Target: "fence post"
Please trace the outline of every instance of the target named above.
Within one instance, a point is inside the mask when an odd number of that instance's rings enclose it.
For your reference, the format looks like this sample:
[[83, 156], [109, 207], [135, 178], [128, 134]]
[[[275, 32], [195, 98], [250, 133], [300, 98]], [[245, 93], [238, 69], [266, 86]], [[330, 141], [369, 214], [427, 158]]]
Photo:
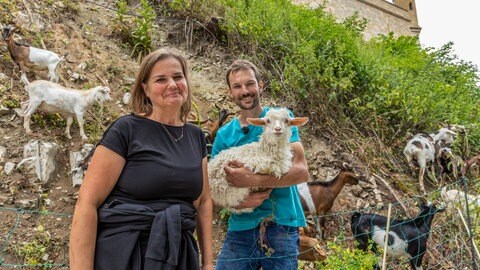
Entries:
[[472, 264], [473, 270], [477, 270], [476, 257], [476, 255], [474, 247], [474, 241], [473, 232], [471, 228], [471, 219], [470, 215], [468, 198], [467, 191], [468, 191], [467, 186], [467, 179], [464, 175], [463, 177], [462, 175], [461, 180], [463, 183], [465, 200], [466, 204], [466, 208], [467, 224], [468, 228], [467, 229], [469, 232], [469, 239], [471, 247], [472, 260]]

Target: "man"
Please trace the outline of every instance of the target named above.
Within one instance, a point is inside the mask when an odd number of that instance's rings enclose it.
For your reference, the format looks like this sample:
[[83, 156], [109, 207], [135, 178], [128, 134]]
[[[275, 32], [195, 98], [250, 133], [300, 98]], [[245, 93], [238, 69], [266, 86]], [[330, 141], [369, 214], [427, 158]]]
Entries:
[[[307, 164], [303, 147], [300, 141], [297, 128], [292, 126], [291, 147], [293, 154], [293, 163], [290, 171], [279, 179], [271, 175], [254, 174], [240, 162], [233, 160], [225, 168], [229, 185], [240, 187], [270, 187], [267, 191], [251, 193], [238, 208], [256, 207], [252, 213], [232, 214], [229, 220], [229, 225], [226, 237], [216, 266], [216, 270], [229, 269], [241, 270], [249, 269], [277, 270], [281, 269], [296, 270], [298, 263], [297, 257], [298, 251], [298, 227], [306, 225], [304, 214], [301, 205], [296, 184], [307, 181], [309, 177]], [[260, 135], [263, 131], [262, 127], [248, 125], [245, 118], [252, 118], [263, 117], [270, 108], [261, 106], [260, 97], [264, 84], [261, 80], [258, 68], [249, 61], [237, 60], [227, 69], [226, 78], [232, 99], [240, 109], [240, 115], [221, 128], [217, 133], [212, 150], [212, 158], [221, 151], [231, 147], [258, 141]]]

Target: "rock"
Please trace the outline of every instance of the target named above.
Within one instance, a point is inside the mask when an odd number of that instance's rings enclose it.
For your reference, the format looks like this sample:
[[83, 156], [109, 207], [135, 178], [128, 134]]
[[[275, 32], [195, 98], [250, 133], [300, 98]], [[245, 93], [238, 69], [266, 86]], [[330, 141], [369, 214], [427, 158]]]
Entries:
[[24, 151], [23, 155], [24, 159], [17, 165], [17, 169], [21, 170], [28, 174], [35, 174], [39, 180], [43, 183], [47, 183], [55, 169], [55, 157], [58, 150], [58, 145], [53, 142], [49, 142], [31, 141], [26, 145], [24, 147]]
[[70, 152], [70, 163], [72, 175], [72, 186], [75, 187], [79, 186], [82, 184], [84, 175], [84, 170], [80, 167], [81, 163], [90, 152], [92, 148], [93, 150], [94, 145], [92, 144], [84, 144], [81, 151], [75, 152]]
[[16, 208], [27, 209], [33, 209], [37, 208], [37, 200], [35, 199], [23, 199], [19, 200], [16, 200], [14, 203], [14, 204]]
[[11, 175], [11, 174], [13, 171], [15, 167], [15, 163], [11, 162], [6, 162], [4, 167], [4, 171], [6, 175]]
[[363, 192], [363, 188], [359, 186], [351, 186], [351, 193], [357, 197], [360, 197]]
[[3, 115], [9, 114], [10, 113], [10, 109], [2, 105], [0, 105], [0, 116]]
[[3, 206], [7, 204], [11, 204], [12, 202], [12, 196], [8, 195], [1, 195], [0, 193], [0, 206]]
[[124, 94], [122, 98], [122, 100], [123, 104], [128, 105], [130, 100], [131, 96], [130, 92], [128, 92]]
[[6, 147], [0, 145], [0, 164], [5, 162], [6, 154]]

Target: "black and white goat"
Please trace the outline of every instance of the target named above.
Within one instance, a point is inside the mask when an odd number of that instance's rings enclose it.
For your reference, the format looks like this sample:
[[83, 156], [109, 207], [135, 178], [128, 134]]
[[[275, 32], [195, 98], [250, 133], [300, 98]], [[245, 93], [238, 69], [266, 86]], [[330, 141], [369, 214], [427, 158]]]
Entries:
[[[427, 242], [431, 228], [431, 224], [434, 216], [437, 212], [442, 212], [446, 209], [443, 206], [438, 208], [434, 204], [424, 202], [421, 206], [421, 212], [415, 218], [400, 220], [391, 220], [389, 229], [388, 240], [387, 255], [397, 258], [402, 257], [408, 258], [411, 268], [415, 270], [422, 270], [422, 260], [427, 248]], [[385, 245], [387, 217], [375, 214], [363, 214], [356, 211], [351, 218], [351, 228], [354, 238], [358, 243], [358, 247], [363, 250], [367, 250], [369, 245], [369, 240], [373, 241], [372, 251], [377, 252], [377, 246], [383, 248]], [[379, 269], [377, 264], [376, 269]]]
[[411, 167], [412, 173], [415, 171], [413, 165], [414, 165], [413, 161], [420, 168], [418, 178], [421, 192], [426, 193], [424, 186], [424, 176], [428, 163], [431, 167], [431, 172], [434, 179], [436, 182], [435, 174], [435, 170], [434, 166], [436, 155], [439, 151], [440, 148], [450, 145], [454, 140], [456, 133], [446, 128], [442, 128], [435, 134], [418, 134], [408, 141], [406, 146], [403, 151], [409, 165]]
[[59, 63], [63, 60], [65, 56], [59, 57], [56, 53], [46, 50], [41, 49], [18, 43], [14, 40], [13, 35], [16, 29], [15, 27], [10, 25], [3, 28], [2, 36], [4, 41], [6, 41], [9, 52], [12, 59], [18, 66], [21, 72], [21, 80], [24, 84], [28, 84], [27, 77], [26, 78], [25, 67], [34, 70], [48, 70], [49, 79], [54, 82], [58, 82], [58, 77], [55, 71]]

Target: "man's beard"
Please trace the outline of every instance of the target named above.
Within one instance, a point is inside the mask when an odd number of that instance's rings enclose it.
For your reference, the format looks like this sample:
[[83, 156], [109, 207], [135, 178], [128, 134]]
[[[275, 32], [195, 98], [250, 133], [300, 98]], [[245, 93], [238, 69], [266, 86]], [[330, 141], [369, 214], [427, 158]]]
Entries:
[[[255, 95], [250, 95], [242, 96], [241, 99], [237, 99], [234, 101], [236, 105], [240, 107], [243, 110], [249, 110], [255, 108], [259, 103], [259, 95], [257, 94]], [[247, 105], [243, 105], [242, 100], [244, 98], [248, 98], [246, 97], [251, 97], [252, 99], [251, 104], [246, 106]]]

